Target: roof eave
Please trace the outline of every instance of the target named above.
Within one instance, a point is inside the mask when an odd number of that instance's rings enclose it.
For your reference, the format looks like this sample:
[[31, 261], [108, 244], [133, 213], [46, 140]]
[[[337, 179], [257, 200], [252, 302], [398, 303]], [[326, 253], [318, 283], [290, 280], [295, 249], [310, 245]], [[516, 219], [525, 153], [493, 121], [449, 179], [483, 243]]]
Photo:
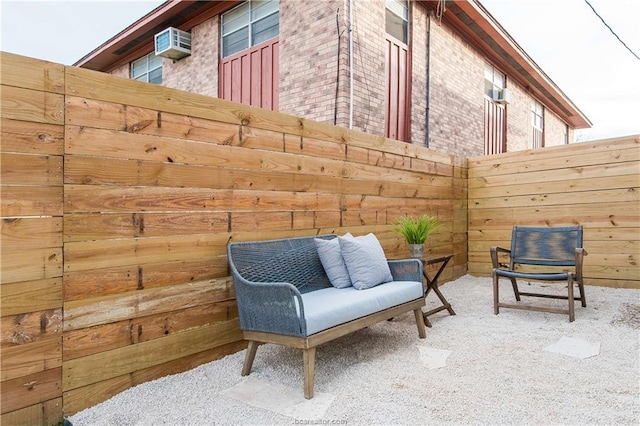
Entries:
[[185, 30], [189, 30], [194, 26], [230, 7], [240, 0], [210, 1], [182, 0], [168, 0], [76, 62], [74, 66], [100, 71], [107, 72], [153, 50], [154, 35], [170, 26]]

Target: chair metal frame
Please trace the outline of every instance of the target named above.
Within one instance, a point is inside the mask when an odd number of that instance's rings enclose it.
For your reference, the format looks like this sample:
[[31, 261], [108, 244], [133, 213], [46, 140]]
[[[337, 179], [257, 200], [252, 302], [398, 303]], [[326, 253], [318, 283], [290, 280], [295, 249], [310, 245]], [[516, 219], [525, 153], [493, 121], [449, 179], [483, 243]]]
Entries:
[[[490, 250], [493, 268], [492, 276], [493, 280], [494, 314], [499, 314], [499, 307], [565, 314], [569, 314], [569, 322], [575, 321], [575, 300], [581, 301], [582, 307], [586, 307], [582, 268], [583, 264], [583, 258], [587, 253], [583, 246], [583, 232], [582, 225], [576, 226], [552, 227], [534, 227], [514, 226], [512, 232], [511, 249], [492, 246]], [[505, 303], [499, 300], [499, 278], [507, 278], [511, 281], [517, 303], [521, 301], [521, 296], [528, 296], [568, 300], [568, 309], [537, 305]], [[517, 279], [546, 282], [551, 281], [567, 281], [567, 296], [560, 295], [519, 291]], [[549, 272], [526, 272], [521, 270], [524, 265], [533, 265], [535, 269], [556, 267], [557, 271]], [[505, 253], [509, 255], [509, 263], [500, 263], [499, 253]], [[578, 285], [580, 297], [574, 298], [574, 284]], [[557, 269], [562, 266], [562, 270]]]

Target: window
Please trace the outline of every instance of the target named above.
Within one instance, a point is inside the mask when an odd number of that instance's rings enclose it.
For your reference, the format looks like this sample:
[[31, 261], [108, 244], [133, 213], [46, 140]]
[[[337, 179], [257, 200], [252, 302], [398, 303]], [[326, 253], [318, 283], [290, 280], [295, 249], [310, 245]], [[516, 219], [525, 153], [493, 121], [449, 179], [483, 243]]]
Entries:
[[542, 104], [534, 100], [531, 106], [532, 120], [533, 135], [532, 144], [533, 148], [540, 148], [544, 146], [544, 140], [543, 136], [544, 132], [544, 122], [543, 120], [544, 108]]
[[149, 83], [158, 84], [162, 84], [162, 57], [156, 56], [154, 51], [153, 52], [131, 63], [131, 70], [130, 74], [132, 79]]
[[386, 0], [386, 32], [400, 41], [405, 44], [408, 44], [409, 12], [407, 0]]
[[533, 128], [543, 131], [543, 106], [538, 101], [534, 101], [531, 108], [532, 114], [532, 124]]
[[278, 0], [249, 0], [227, 12], [222, 15], [222, 57], [226, 57], [256, 45], [279, 34], [279, 4]]
[[506, 80], [505, 75], [489, 64], [485, 63], [484, 75], [485, 81], [485, 95], [492, 99], [496, 99], [506, 87]]

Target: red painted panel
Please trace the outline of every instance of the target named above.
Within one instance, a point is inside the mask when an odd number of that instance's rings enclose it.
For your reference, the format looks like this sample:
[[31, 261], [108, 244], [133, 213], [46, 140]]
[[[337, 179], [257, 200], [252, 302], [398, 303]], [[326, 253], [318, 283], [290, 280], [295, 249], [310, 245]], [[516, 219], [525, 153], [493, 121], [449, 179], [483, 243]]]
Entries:
[[278, 68], [279, 64], [278, 55], [278, 38], [274, 38], [229, 57], [221, 59], [220, 72], [220, 98], [273, 110], [278, 110], [278, 81], [279, 77]]
[[544, 143], [543, 130], [535, 128], [533, 128], [533, 148], [539, 148], [544, 147]]
[[387, 44], [385, 67], [387, 85], [386, 92], [385, 121], [385, 136], [394, 139], [408, 141], [410, 137], [410, 55], [407, 46], [388, 36], [386, 40]]
[[252, 52], [247, 53], [249, 54], [244, 55], [240, 58], [241, 64], [240, 68], [241, 70], [241, 74], [240, 81], [241, 79], [240, 92], [240, 98], [239, 102], [250, 105], [252, 105], [251, 100], [251, 96], [250, 91], [252, 83], [251, 66], [251, 56]]
[[495, 102], [486, 96], [484, 102], [484, 137], [485, 147], [484, 151], [485, 155], [501, 153], [506, 151], [506, 120], [505, 107], [502, 105]]

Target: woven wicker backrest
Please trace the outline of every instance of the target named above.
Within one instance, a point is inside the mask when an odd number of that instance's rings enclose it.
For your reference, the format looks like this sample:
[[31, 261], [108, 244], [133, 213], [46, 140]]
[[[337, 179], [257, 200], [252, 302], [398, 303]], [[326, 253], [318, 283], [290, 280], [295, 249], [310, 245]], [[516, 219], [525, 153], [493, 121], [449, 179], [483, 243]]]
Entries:
[[229, 261], [233, 263], [239, 274], [248, 281], [261, 282], [287, 282], [295, 286], [300, 292], [304, 293], [331, 286], [319, 258], [313, 238], [333, 239], [337, 235], [330, 234], [320, 236], [291, 238], [275, 240], [233, 243], [229, 245], [230, 256]]
[[583, 233], [582, 226], [557, 227], [551, 228], [515, 226], [512, 231], [511, 254], [513, 263], [520, 264], [551, 265], [556, 266], [575, 266], [575, 248], [583, 248]]

